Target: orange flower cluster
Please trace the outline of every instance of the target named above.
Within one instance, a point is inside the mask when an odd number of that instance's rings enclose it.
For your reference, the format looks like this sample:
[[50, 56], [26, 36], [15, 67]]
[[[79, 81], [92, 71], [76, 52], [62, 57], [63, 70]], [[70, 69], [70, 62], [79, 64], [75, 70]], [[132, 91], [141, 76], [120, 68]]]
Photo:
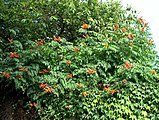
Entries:
[[145, 30], [145, 28], [143, 27], [139, 30], [142, 32], [146, 31]]
[[115, 28], [116, 32], [119, 28], [119, 24], [116, 24]]
[[133, 34], [131, 33], [130, 32], [127, 38], [130, 40], [134, 40]]
[[18, 68], [19, 71], [27, 72], [28, 70], [28, 68], [23, 69], [25, 68]]
[[39, 45], [43, 45], [44, 41], [45, 40], [41, 40], [39, 41], [35, 40], [35, 42]]
[[44, 90], [44, 92], [49, 92], [50, 93], [56, 91], [52, 88], [48, 87], [48, 84], [47, 83], [43, 84], [43, 83], [39, 85], [41, 86], [38, 86]]
[[123, 28], [122, 31], [124, 33], [128, 32], [127, 31], [126, 28]]
[[123, 83], [126, 83], [128, 81], [125, 79], [124, 78]]
[[80, 49], [81, 48], [76, 48], [78, 47], [74, 48], [73, 49], [73, 50], [78, 52]]
[[119, 93], [121, 91], [114, 89], [109, 91], [113, 94], [117, 92]]
[[121, 67], [124, 68], [128, 68], [128, 69], [132, 67], [134, 65], [127, 62], [124, 63], [126, 64]]
[[32, 107], [36, 107], [37, 105], [35, 102], [33, 103], [28, 104]]
[[151, 74], [156, 74], [156, 71], [155, 70], [151, 70]]
[[87, 95], [87, 93], [86, 92], [82, 92], [83, 96], [86, 97]]
[[109, 88], [108, 87], [104, 87], [103, 90], [105, 91], [109, 91]]
[[66, 63], [69, 65], [71, 64], [71, 61], [69, 60], [68, 59]]
[[44, 83], [40, 84], [40, 86], [38, 87], [43, 88], [48, 86], [48, 84], [47, 83], [43, 84]]
[[72, 74], [69, 75], [71, 79], [73, 76], [73, 74]]
[[2, 74], [8, 79], [9, 79], [11, 74], [13, 73], [11, 72], [7, 73], [9, 72], [0, 72], [0, 74]]
[[144, 27], [147, 27], [149, 23], [148, 22], [144, 22], [143, 17], [142, 19], [142, 15], [139, 19], [139, 23], [142, 23]]
[[90, 28], [90, 25], [86, 24], [83, 24], [81, 27], [81, 28], [86, 29]]
[[60, 35], [57, 39], [56, 36], [54, 34], [53, 39], [54, 40], [58, 42], [60, 42], [61, 38]]
[[115, 89], [111, 90], [110, 91], [109, 87], [104, 87], [103, 90], [107, 92], [111, 92], [109, 93], [113, 94], [117, 92], [119, 93], [120, 91]]
[[56, 91], [52, 88], [46, 87], [42, 89], [45, 91], [43, 92], [49, 92], [50, 93]]
[[146, 31], [145, 30], [145, 27], [148, 25], [145, 25], [149, 23], [144, 24], [144, 26], [139, 30], [142, 32]]
[[149, 23], [147, 21], [145, 24], [144, 22], [144, 27], [147, 27]]
[[144, 24], [144, 22], [142, 16], [141, 16], [138, 21], [140, 23]]
[[46, 69], [43, 69], [43, 71], [40, 71], [39, 74], [49, 73], [48, 72], [50, 71]]
[[[112, 85], [108, 84], [99, 84], [99, 86], [98, 87], [103, 89], [101, 90], [107, 91], [105, 92], [109, 92], [113, 94], [117, 92], [119, 93], [121, 91], [114, 89], [111, 90], [110, 87]], [[118, 84], [117, 82], [116, 84]]]
[[88, 68], [88, 74], [94, 74], [95, 72], [95, 70]]
[[15, 52], [10, 52], [10, 58], [19, 58], [20, 56]]
[[149, 23], [148, 22], [144, 22], [142, 18], [142, 15], [139, 19], [139, 23], [142, 23], [143, 25], [143, 26], [140, 31], [143, 32], [144, 32], [144, 30], [148, 25]]
[[113, 26], [112, 29], [118, 31], [119, 28], [119, 24], [116, 24], [116, 26]]
[[67, 80], [73, 77], [73, 74], [71, 72], [70, 74], [66, 76], [66, 78]]

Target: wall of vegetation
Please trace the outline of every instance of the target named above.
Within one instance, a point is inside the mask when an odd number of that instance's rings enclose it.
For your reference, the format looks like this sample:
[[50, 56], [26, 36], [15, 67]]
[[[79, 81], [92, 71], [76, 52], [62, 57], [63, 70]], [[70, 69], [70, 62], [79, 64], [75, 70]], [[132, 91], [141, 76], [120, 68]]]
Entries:
[[29, 109], [33, 109], [37, 111], [40, 119], [44, 120], [57, 119], [77, 119], [100, 120], [157, 120], [159, 117], [159, 84], [158, 63], [155, 48], [148, 23], [144, 19], [138, 15], [136, 11], [130, 7], [124, 8], [120, 2], [112, 0], [102, 3], [95, 0], [19, 0], [1, 0], [0, 3], [0, 88], [6, 93], [15, 89], [21, 93], [26, 94], [29, 100], [25, 102], [25, 107]]

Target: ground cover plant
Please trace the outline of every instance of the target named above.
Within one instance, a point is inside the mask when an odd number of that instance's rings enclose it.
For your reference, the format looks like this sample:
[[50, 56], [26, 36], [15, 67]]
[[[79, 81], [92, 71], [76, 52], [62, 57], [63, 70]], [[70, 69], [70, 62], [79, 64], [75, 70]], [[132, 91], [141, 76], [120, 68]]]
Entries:
[[27, 96], [27, 98], [22, 98], [24, 107], [28, 112], [34, 109], [38, 114], [38, 119], [46, 120], [57, 119], [69, 119], [112, 120], [156, 120], [159, 116], [159, 85], [158, 65], [157, 56], [153, 39], [152, 40], [149, 27], [147, 21], [140, 16], [130, 7], [124, 8], [119, 1], [109, 1], [102, 3], [95, 0], [88, 0], [84, 1], [76, 0], [60, 0], [62, 1], [54, 0], [27, 1], [1, 1], [0, 14], [0, 23], [1, 27], [0, 34], [0, 65], [0, 86], [2, 91], [7, 91], [3, 93], [4, 98], [9, 93], [15, 91]]

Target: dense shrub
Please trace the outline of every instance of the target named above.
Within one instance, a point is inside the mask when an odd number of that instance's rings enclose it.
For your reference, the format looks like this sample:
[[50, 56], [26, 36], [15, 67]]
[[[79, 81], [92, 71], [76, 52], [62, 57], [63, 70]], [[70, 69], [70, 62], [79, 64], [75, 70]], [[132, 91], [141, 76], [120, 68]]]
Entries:
[[[120, 120], [125, 119], [130, 119], [134, 120], [141, 119], [149, 119], [156, 120], [159, 116], [158, 110], [159, 94], [159, 87], [158, 80], [159, 76], [157, 72], [158, 68], [154, 67], [154, 63], [158, 64], [155, 60], [157, 57], [154, 44], [150, 34], [148, 24], [142, 18], [137, 16], [134, 10], [130, 8], [124, 9], [120, 3], [110, 1], [106, 3], [101, 3], [91, 0], [80, 2], [77, 0], [64, 1], [59, 2], [55, 0], [54, 2], [50, 1], [29, 2], [25, 1], [16, 3], [18, 1], [6, 3], [1, 1], [4, 8], [17, 3], [15, 7], [11, 6], [10, 11], [17, 13], [18, 18], [14, 17], [14, 13], [2, 14], [6, 12], [1, 13], [1, 16], [5, 16], [2, 21], [9, 22], [5, 25], [12, 25], [5, 29], [5, 30], [10, 32], [5, 32], [1, 30], [2, 35], [0, 44], [1, 48], [1, 62], [0, 74], [1, 80], [1, 87], [4, 89], [10, 87], [15, 88], [19, 91], [27, 95], [30, 101], [27, 101], [26, 106], [29, 109], [36, 109], [38, 112], [41, 119], [47, 120], [52, 118], [57, 119], [116, 119]], [[11, 21], [15, 21], [15, 26], [19, 31], [18, 37], [9, 36], [9, 38], [5, 38], [11, 32], [17, 34], [16, 33]], [[26, 12], [23, 14], [16, 10], [26, 10], [21, 6], [32, 6], [31, 13]], [[21, 24], [21, 14], [29, 19], [32, 23]], [[37, 26], [31, 21], [35, 19], [43, 20], [38, 22]], [[42, 30], [36, 34], [32, 33], [36, 30], [35, 26]], [[7, 15], [12, 14], [12, 20], [7, 21]], [[62, 30], [61, 24], [65, 25], [65, 30], [60, 34], [61, 28]], [[38, 14], [39, 18], [33, 15], [32, 12]], [[57, 13], [50, 13], [51, 10]], [[45, 6], [47, 10], [42, 10]], [[51, 16], [52, 21], [48, 20]], [[72, 43], [68, 41], [72, 39]], [[54, 4], [58, 2], [55, 6]]]

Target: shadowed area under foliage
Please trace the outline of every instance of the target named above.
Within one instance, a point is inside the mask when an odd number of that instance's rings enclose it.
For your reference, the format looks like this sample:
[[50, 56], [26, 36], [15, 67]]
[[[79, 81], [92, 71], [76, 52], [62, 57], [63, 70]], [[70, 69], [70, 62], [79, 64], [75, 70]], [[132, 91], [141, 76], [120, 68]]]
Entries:
[[14, 92], [8, 94], [8, 95], [4, 97], [4, 94], [2, 94], [6, 91], [5, 90], [1, 90], [0, 95], [1, 96], [0, 103], [0, 120], [35, 120], [39, 118], [37, 118], [37, 114], [34, 109], [30, 111], [26, 108], [24, 108], [23, 103], [24, 105], [24, 101], [21, 101], [27, 98], [25, 95], [20, 94], [16, 91], [12, 91]]

